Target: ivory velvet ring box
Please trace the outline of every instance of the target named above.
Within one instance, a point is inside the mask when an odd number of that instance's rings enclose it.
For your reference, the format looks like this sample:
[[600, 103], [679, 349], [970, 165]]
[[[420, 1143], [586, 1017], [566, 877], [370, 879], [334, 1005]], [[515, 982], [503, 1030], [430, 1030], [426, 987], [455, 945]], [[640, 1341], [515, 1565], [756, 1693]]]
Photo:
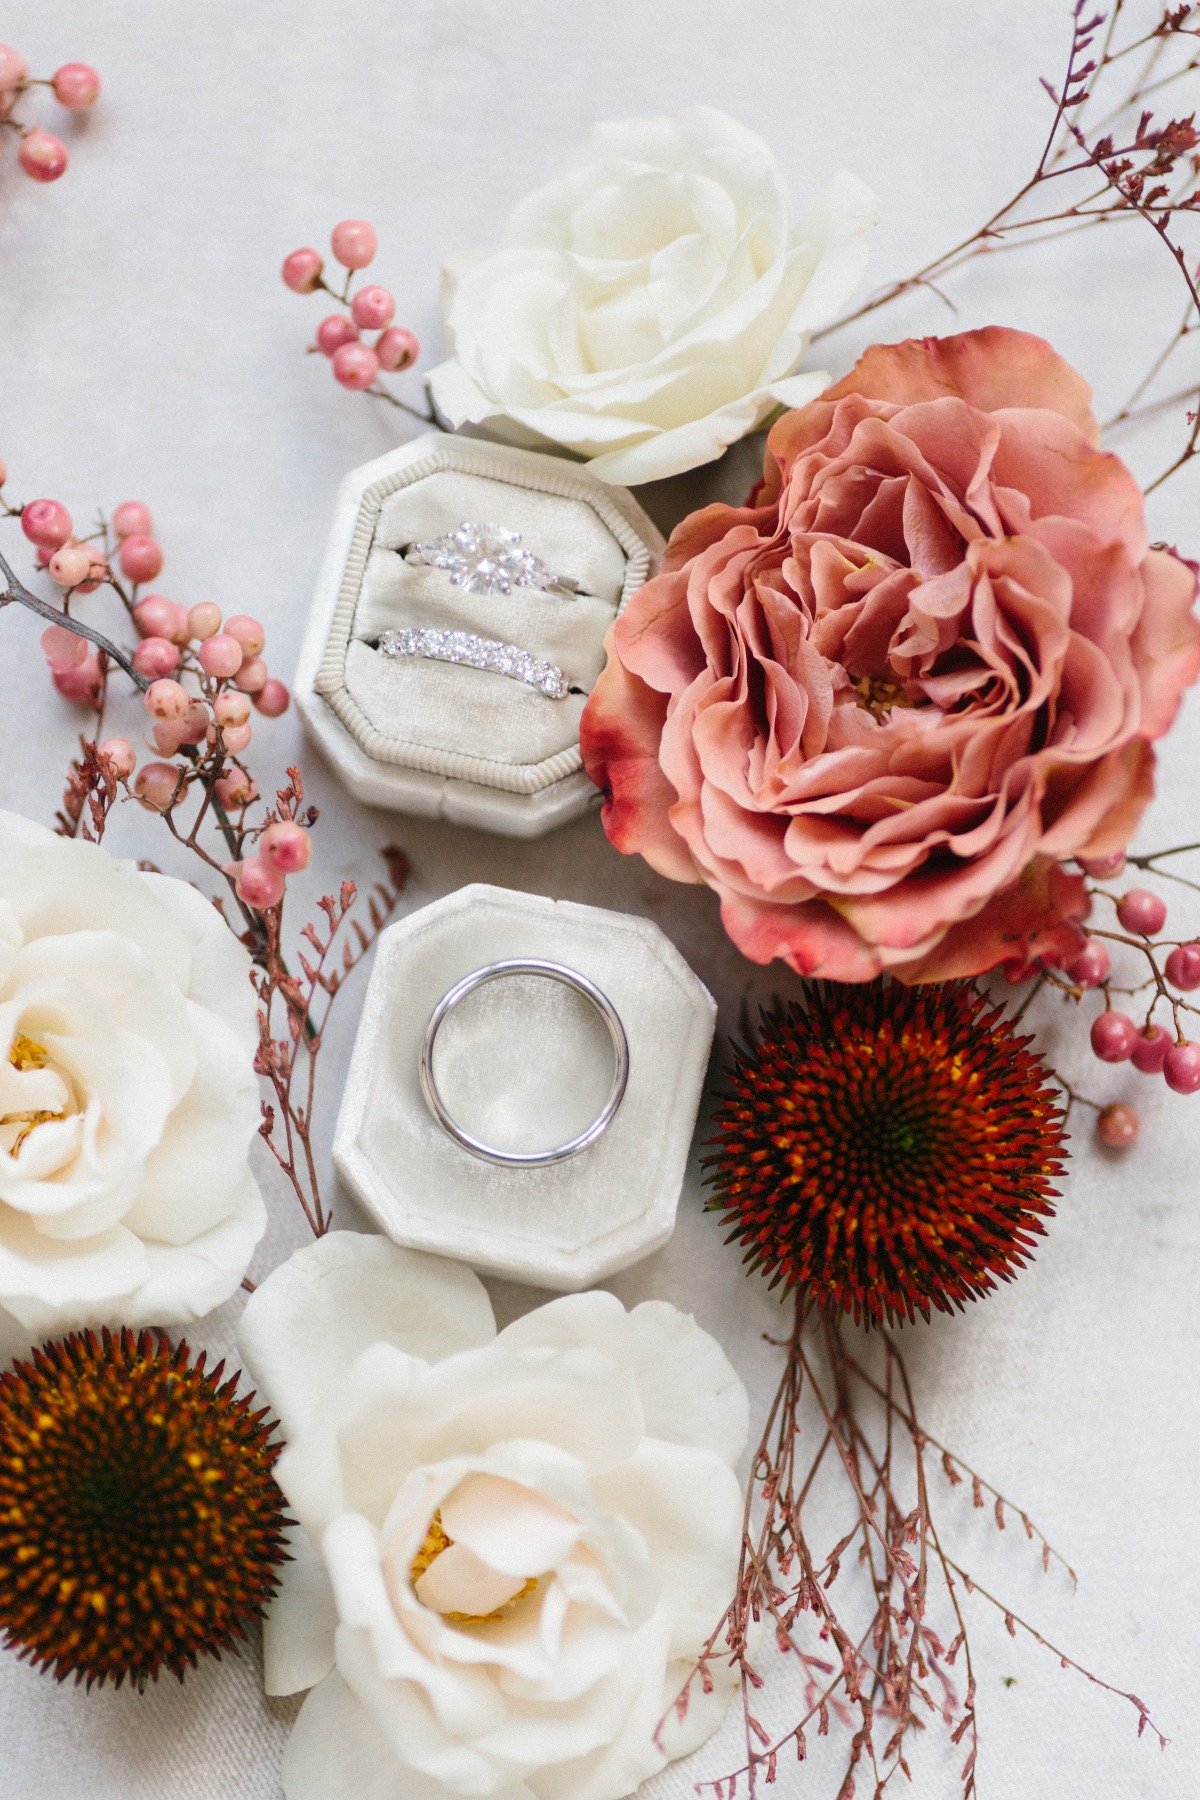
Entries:
[[[433, 432], [352, 472], [341, 487], [294, 688], [304, 721], [351, 791], [367, 803], [522, 837], [535, 837], [586, 811], [598, 797], [581, 764], [579, 722], [586, 699], [604, 664], [604, 635], [630, 596], [656, 569], [663, 547], [661, 536], [627, 490], [603, 484], [563, 459], [469, 438]], [[500, 531], [500, 557], [480, 531]]]
[[[661, 1247], [674, 1225], [715, 1027], [716, 1007], [707, 990], [660, 929], [647, 919], [476, 883], [459, 890], [385, 929], [379, 942], [335, 1134], [334, 1157], [339, 1173], [381, 1229], [403, 1246], [460, 1258], [482, 1271], [565, 1291], [584, 1288]], [[440, 1022], [436, 1043], [438, 1097], [470, 1136], [517, 1158], [578, 1138], [603, 1113], [613, 1085], [614, 1044], [603, 1013], [572, 985], [508, 968], [523, 958], [572, 972], [602, 997], [623, 1041], [628, 1070], [621, 1097], [601, 1136], [568, 1160], [546, 1165], [497, 1164], [469, 1152], [440, 1123], [422, 1087], [422, 1051], [441, 1002], [475, 972], [501, 966], [507, 973], [476, 988]]]

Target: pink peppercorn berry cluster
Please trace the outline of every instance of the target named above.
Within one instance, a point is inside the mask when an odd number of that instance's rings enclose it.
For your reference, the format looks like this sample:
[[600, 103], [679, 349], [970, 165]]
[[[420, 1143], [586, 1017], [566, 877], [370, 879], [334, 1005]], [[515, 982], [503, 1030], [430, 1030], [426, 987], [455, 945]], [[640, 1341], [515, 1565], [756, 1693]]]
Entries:
[[[371, 264], [377, 251], [377, 234], [369, 221], [351, 219], [336, 224], [331, 235], [332, 256], [346, 273], [340, 290], [326, 282], [324, 258], [313, 248], [294, 249], [284, 260], [281, 271], [284, 284], [296, 294], [327, 293], [343, 309], [324, 318], [317, 327], [313, 349], [330, 359], [333, 376], [341, 385], [355, 392], [373, 388], [382, 372], [397, 373], [414, 365], [421, 351], [417, 338], [408, 328], [394, 324], [396, 301], [389, 289], [373, 283], [353, 291], [355, 276]], [[366, 340], [364, 334], [376, 333], [373, 343]]]
[[[1200, 1044], [1186, 1037], [1180, 1015], [1199, 1010], [1180, 997], [1200, 988], [1200, 942], [1180, 942], [1161, 938], [1168, 921], [1168, 907], [1160, 894], [1146, 887], [1131, 887], [1118, 896], [1103, 895], [1113, 901], [1118, 930], [1088, 935], [1061, 973], [1077, 992], [1098, 988], [1103, 993], [1106, 1008], [1095, 1017], [1090, 1028], [1090, 1045], [1098, 1060], [1112, 1064], [1130, 1063], [1142, 1075], [1162, 1078], [1171, 1090], [1184, 1096], [1200, 1092]], [[1108, 943], [1115, 941], [1141, 953], [1150, 972], [1144, 985], [1153, 993], [1142, 1024], [1113, 1004], [1112, 961]], [[1097, 1135], [1109, 1149], [1129, 1148], [1139, 1133], [1137, 1109], [1122, 1102], [1098, 1109]], [[1084, 872], [1095, 880], [1119, 875], [1126, 865], [1123, 855], [1083, 861]], [[1164, 1003], [1171, 1009], [1173, 1030], [1154, 1020], [1154, 1012]]]
[[24, 55], [10, 45], [0, 44], [0, 126], [16, 133], [19, 139], [18, 161], [25, 173], [35, 181], [49, 183], [58, 180], [66, 170], [69, 160], [67, 147], [59, 137], [40, 126], [27, 126], [15, 116], [15, 107], [21, 98], [35, 87], [47, 87], [62, 107], [72, 113], [87, 112], [95, 103], [100, 93], [100, 79], [96, 70], [83, 62], [64, 63], [49, 79], [37, 80], [31, 76], [28, 62]]

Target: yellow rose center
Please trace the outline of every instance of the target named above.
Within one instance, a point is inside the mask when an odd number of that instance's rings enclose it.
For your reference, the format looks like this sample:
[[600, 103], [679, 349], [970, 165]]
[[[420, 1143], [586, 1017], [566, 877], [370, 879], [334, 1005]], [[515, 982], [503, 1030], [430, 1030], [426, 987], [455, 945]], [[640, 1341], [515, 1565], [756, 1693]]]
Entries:
[[878, 720], [882, 721], [894, 707], [911, 708], [918, 703], [911, 698], [903, 684], [883, 676], [864, 676], [852, 682], [852, 687], [860, 703]]
[[[0, 1116], [0, 1126], [18, 1126], [17, 1134], [9, 1148], [9, 1155], [16, 1156], [32, 1132], [43, 1123], [62, 1120], [68, 1116], [66, 1111], [37, 1110], [25, 1112], [12, 1112]], [[46, 1067], [49, 1053], [42, 1044], [22, 1033], [17, 1033], [11, 1044], [8, 1058], [10, 1065], [20, 1072], [38, 1071]]]
[[[442, 1524], [440, 1512], [435, 1512], [423, 1542], [412, 1561], [409, 1573], [413, 1587], [433, 1564], [455, 1542], [447, 1534]], [[537, 1589], [539, 1580], [530, 1577], [524, 1584], [520, 1591], [503, 1605], [486, 1614], [470, 1614], [453, 1611], [442, 1613], [449, 1623], [464, 1625], [485, 1625], [497, 1622]]]
[[46, 1047], [24, 1034], [18, 1033], [13, 1040], [9, 1053], [9, 1063], [19, 1071], [40, 1070], [46, 1066], [48, 1059]]

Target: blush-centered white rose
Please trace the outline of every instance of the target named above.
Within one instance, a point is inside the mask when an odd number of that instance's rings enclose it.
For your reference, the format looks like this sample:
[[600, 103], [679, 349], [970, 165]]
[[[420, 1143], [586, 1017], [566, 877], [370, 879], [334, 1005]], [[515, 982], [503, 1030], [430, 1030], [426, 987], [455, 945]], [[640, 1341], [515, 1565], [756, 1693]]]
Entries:
[[95, 845], [66, 840], [19, 816], [0, 812], [0, 1333], [8, 1347], [82, 1324], [180, 1324], [206, 1313], [236, 1290], [265, 1225], [265, 1209], [247, 1160], [260, 1115], [253, 1061], [257, 1033], [247, 954], [202, 895], [180, 880], [141, 872]]
[[521, 202], [508, 219], [498, 248], [445, 266], [444, 319], [450, 355], [429, 377], [435, 405], [454, 427], [469, 423], [520, 443], [556, 445], [590, 460], [592, 473], [612, 482], [641, 484], [712, 461], [778, 406], [803, 406], [829, 383], [825, 373], [796, 374], [812, 333], [840, 311], [862, 278], [877, 204], [868, 187], [847, 172], [836, 175], [796, 224], [778, 165], [761, 137], [719, 110], [694, 105], [673, 116], [630, 119], [596, 125], [561, 176]]
[[626, 1309], [609, 1293], [578, 1294], [546, 1304], [497, 1334], [483, 1284], [466, 1268], [357, 1234], [334, 1233], [301, 1251], [260, 1285], [246, 1307], [238, 1340], [249, 1370], [280, 1418], [287, 1444], [275, 1471], [301, 1531], [265, 1626], [266, 1686], [274, 1694], [310, 1688], [283, 1759], [286, 1800], [447, 1800], [447, 1796], [505, 1796], [507, 1800], [620, 1800], [671, 1759], [699, 1746], [720, 1723], [732, 1690], [718, 1675], [710, 1694], [696, 1681], [681, 1719], [672, 1706], [733, 1593], [742, 1531], [742, 1494], [732, 1467], [747, 1434], [746, 1392], [717, 1342], [665, 1302]]

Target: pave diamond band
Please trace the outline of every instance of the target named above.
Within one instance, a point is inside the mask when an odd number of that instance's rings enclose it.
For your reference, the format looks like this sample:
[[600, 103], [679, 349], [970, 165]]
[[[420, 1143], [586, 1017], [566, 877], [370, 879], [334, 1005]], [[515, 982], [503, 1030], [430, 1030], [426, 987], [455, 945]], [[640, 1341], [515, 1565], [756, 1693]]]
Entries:
[[521, 586], [568, 598], [583, 591], [573, 579], [555, 574], [536, 555], [524, 548], [521, 533], [490, 523], [465, 522], [436, 539], [412, 544], [401, 552], [406, 562], [438, 568], [447, 574], [451, 583], [469, 593], [506, 595]]
[[420, 658], [464, 665], [515, 679], [553, 700], [565, 699], [570, 691], [569, 681], [561, 668], [510, 643], [486, 638], [461, 630], [437, 628], [405, 628], [383, 632], [378, 643], [379, 653], [392, 658]]

